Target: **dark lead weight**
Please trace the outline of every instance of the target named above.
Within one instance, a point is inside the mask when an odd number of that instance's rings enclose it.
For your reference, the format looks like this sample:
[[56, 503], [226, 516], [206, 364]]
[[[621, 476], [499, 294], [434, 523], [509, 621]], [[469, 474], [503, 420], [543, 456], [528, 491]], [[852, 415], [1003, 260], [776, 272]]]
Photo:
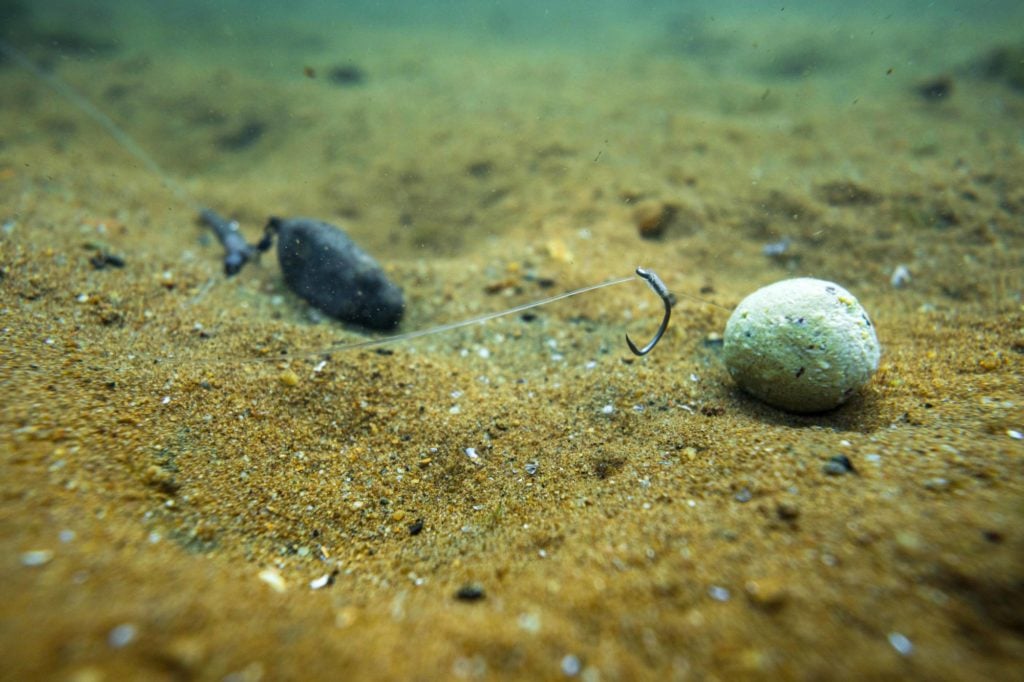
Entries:
[[394, 329], [400, 323], [404, 310], [404, 297], [401, 289], [388, 280], [378, 263], [340, 229], [325, 222], [306, 218], [286, 219], [271, 217], [266, 230], [278, 235], [277, 251], [279, 263], [286, 283], [290, 289], [322, 312], [341, 321], [383, 331]]

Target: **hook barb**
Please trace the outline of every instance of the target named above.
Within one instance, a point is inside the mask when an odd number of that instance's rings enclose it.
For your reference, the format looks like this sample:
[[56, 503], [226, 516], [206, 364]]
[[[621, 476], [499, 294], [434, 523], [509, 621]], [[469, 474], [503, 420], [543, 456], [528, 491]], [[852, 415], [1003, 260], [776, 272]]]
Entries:
[[661, 299], [664, 305], [664, 317], [655, 335], [649, 343], [641, 348], [637, 347], [627, 333], [626, 338], [627, 345], [632, 353], [637, 356], [643, 356], [650, 352], [658, 343], [667, 329], [670, 320], [672, 305], [672, 296], [665, 284], [654, 272], [638, 266], [635, 271], [637, 276], [646, 281], [651, 288]]

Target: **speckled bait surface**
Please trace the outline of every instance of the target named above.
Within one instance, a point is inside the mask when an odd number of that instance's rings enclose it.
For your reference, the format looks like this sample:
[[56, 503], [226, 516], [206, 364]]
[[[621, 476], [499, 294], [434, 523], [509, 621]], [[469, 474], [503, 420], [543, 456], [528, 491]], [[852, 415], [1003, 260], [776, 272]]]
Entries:
[[810, 278], [797, 278], [774, 283], [751, 294], [738, 305], [727, 323], [724, 341], [725, 362], [734, 379], [744, 390], [770, 405], [792, 412], [805, 413], [829, 410], [843, 403], [868, 382], [878, 367], [880, 347], [870, 318], [853, 295], [836, 283]]

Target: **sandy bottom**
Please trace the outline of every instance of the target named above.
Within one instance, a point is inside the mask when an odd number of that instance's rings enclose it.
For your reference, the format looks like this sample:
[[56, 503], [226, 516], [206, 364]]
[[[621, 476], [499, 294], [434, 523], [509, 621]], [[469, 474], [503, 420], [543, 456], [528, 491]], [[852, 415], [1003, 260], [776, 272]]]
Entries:
[[[622, 334], [645, 340], [658, 324], [661, 303], [637, 280], [489, 324], [375, 349], [324, 353], [332, 344], [366, 337], [319, 317], [285, 288], [273, 256], [226, 281], [219, 246], [170, 191], [87, 117], [11, 62], [0, 64], [0, 463], [0, 654], [3, 679], [310, 679], [581, 678], [586, 680], [788, 678], [1011, 679], [1024, 663], [1024, 316], [1020, 300], [1024, 243], [1024, 93], [968, 67], [1001, 42], [994, 30], [963, 28], [944, 46], [899, 22], [820, 35], [796, 23], [782, 31], [721, 24], [687, 32], [669, 23], [621, 41], [619, 49], [464, 38], [430, 30], [278, 28], [261, 61], [237, 47], [262, 35], [235, 35], [234, 52], [147, 42], [147, 37], [70, 59], [27, 47], [120, 124], [193, 196], [240, 221], [254, 240], [268, 215], [310, 215], [342, 225], [406, 291], [405, 332], [441, 324], [651, 267], [680, 297], [668, 335], [645, 359], [629, 355]], [[831, 279], [853, 291], [873, 317], [885, 352], [872, 384], [831, 414], [795, 416], [761, 405], [735, 388], [722, 364], [719, 338], [728, 317], [727, 309], [761, 285], [800, 274]], [[329, 73], [338, 64], [355, 64], [366, 76], [361, 84], [335, 84]], [[930, 100], [919, 87], [949, 73], [952, 91]], [[843, 454], [856, 472], [829, 476], [824, 467]], [[96, 267], [98, 253], [123, 257], [125, 267]], [[911, 274], [902, 287], [890, 281], [900, 264]]]

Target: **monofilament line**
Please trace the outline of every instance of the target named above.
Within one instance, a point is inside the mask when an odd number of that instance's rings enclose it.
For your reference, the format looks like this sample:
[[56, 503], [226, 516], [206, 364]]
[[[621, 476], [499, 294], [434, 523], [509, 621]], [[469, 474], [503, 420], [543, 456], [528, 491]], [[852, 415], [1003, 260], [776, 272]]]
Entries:
[[501, 317], [511, 315], [595, 290], [616, 285], [635, 280], [634, 276], [628, 276], [568, 291], [554, 296], [524, 304], [500, 311], [480, 315], [469, 319], [421, 330], [396, 335], [357, 342], [333, 345], [327, 350], [332, 351], [342, 351], [379, 346], [396, 342], [408, 340], [461, 328], [484, 322]]
[[0, 52], [23, 68], [39, 78], [57, 93], [71, 102], [102, 127], [121, 145], [150, 171], [184, 204], [199, 213], [203, 208], [184, 187], [174, 180], [126, 133], [117, 126], [109, 117], [96, 107], [86, 98], [68, 85], [41, 68], [20, 51], [4, 41], [0, 39]]

